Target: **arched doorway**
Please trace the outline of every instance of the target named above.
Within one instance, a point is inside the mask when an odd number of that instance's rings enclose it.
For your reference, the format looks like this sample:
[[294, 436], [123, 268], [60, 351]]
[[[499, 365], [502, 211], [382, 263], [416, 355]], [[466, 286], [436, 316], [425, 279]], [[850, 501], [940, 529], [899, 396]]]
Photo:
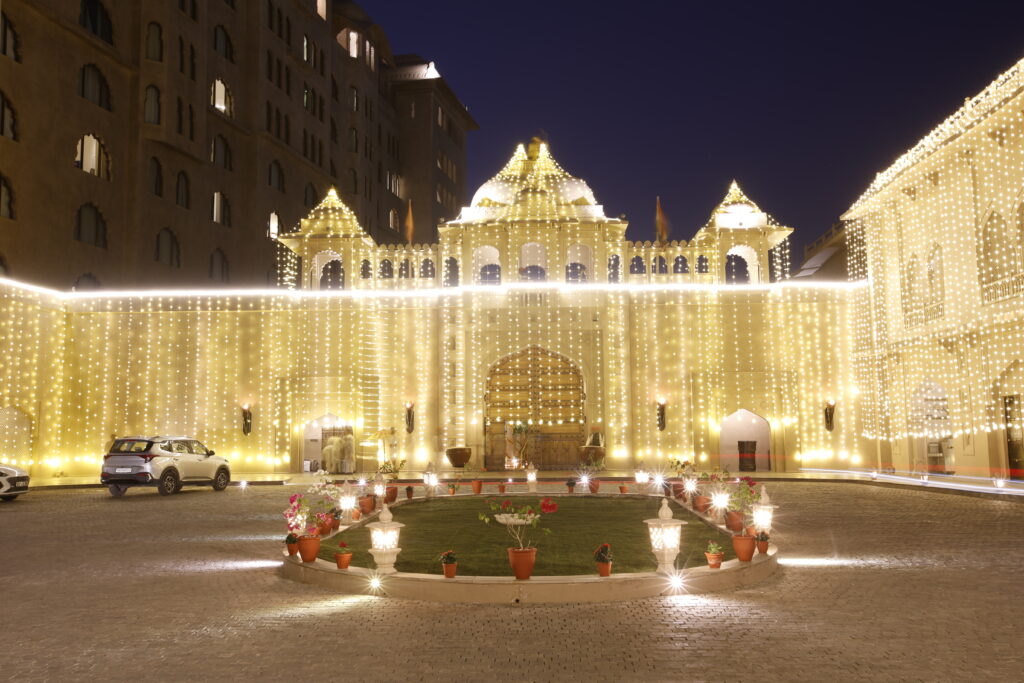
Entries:
[[770, 470], [770, 428], [768, 422], [762, 417], [746, 409], [740, 409], [725, 418], [721, 424], [719, 443], [720, 467], [731, 472], [764, 471]]
[[918, 385], [911, 398], [910, 431], [913, 435], [911, 460], [909, 469], [913, 472], [927, 472], [939, 474], [953, 474], [955, 470], [955, 462], [950, 429], [947, 391], [943, 386], [932, 380], [927, 380]]
[[528, 428], [529, 459], [540, 469], [573, 469], [578, 466], [578, 447], [584, 444], [585, 418], [584, 414], [585, 396], [582, 372], [568, 358], [537, 346], [531, 346], [496, 362], [488, 372], [484, 399], [486, 448], [485, 463], [488, 469], [504, 469], [507, 441], [515, 424], [520, 423]]
[[[1010, 479], [1024, 479], [1024, 361], [1018, 359], [1006, 369], [995, 383], [995, 394], [996, 408], [999, 413], [1000, 423], [1004, 427], [1006, 455], [1004, 462]], [[990, 458], [992, 468], [1000, 467], [996, 458]]]
[[353, 473], [356, 469], [356, 458], [354, 432], [351, 425], [328, 413], [306, 424], [303, 431], [303, 471], [316, 471], [323, 469], [332, 473]]

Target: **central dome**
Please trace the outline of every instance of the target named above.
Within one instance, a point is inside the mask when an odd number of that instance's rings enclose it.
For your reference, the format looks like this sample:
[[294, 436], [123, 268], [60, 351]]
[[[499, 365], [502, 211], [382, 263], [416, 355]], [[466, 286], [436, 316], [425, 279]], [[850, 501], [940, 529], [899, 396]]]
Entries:
[[506, 219], [528, 220], [535, 219], [582, 218], [597, 219], [604, 218], [603, 210], [597, 203], [592, 191], [586, 182], [567, 173], [551, 156], [547, 143], [535, 138], [526, 146], [519, 144], [510, 160], [501, 171], [477, 190], [469, 207], [464, 208], [457, 222]]

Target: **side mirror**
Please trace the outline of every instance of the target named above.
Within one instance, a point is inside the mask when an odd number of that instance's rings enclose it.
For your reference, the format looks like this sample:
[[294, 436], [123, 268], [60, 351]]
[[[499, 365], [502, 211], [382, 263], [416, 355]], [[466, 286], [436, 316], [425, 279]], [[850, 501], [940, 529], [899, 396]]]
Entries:
[[206, 456], [211, 456], [215, 455], [215, 451], [211, 450], [207, 450]]

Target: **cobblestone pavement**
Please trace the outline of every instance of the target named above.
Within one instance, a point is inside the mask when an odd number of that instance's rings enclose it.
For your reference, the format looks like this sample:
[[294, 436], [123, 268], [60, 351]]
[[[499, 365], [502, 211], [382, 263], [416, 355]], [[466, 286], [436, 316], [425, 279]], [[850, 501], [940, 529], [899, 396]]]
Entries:
[[614, 604], [541, 606], [462, 606], [358, 596], [339, 596], [280, 578], [275, 569], [281, 547], [281, 512], [292, 489], [280, 486], [232, 488], [222, 494], [198, 488], [164, 499], [151, 490], [135, 490], [119, 501], [98, 490], [36, 491], [0, 507], [0, 613], [3, 648], [0, 675], [16, 680], [164, 680], [307, 679], [585, 681], [640, 680], [1020, 680], [1020, 602], [1024, 595], [1024, 550], [1019, 541], [1024, 522], [1024, 504], [857, 484], [769, 483], [772, 500], [780, 505], [774, 537], [786, 564], [777, 576], [760, 586], [707, 596], [675, 597]]

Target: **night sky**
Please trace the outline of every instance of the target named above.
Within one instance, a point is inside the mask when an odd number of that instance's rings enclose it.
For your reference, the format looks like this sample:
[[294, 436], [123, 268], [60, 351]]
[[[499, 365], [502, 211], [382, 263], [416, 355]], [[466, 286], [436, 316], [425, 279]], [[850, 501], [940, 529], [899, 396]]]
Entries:
[[795, 228], [793, 261], [802, 261], [802, 247], [826, 230], [880, 172], [949, 114], [1024, 55], [1024, 1], [960, 3], [943, 12], [942, 3], [908, 2], [607, 2], [556, 0], [517, 3], [476, 0], [376, 2], [364, 0], [361, 6], [385, 29], [395, 53], [417, 53], [433, 61], [482, 127], [469, 136], [469, 193], [501, 168], [519, 141], [546, 134], [554, 155], [567, 171], [588, 181], [609, 216], [627, 215], [630, 239], [653, 239], [655, 195], [660, 195], [675, 238], [691, 239], [735, 177], [750, 197], [780, 222]]

